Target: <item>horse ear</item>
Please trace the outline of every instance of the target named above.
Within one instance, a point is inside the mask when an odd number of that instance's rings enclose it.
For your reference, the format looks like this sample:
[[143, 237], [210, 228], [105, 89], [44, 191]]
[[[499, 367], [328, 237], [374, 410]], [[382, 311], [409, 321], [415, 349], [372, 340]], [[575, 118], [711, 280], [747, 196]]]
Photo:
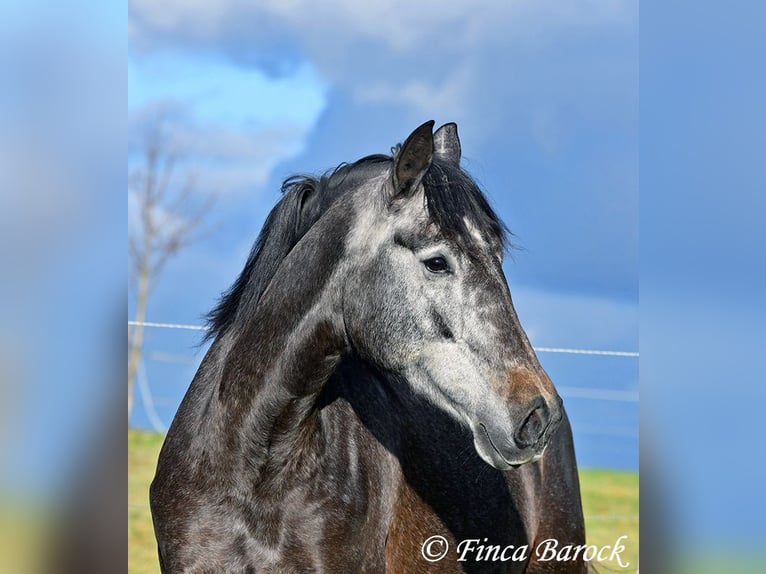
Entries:
[[461, 146], [458, 134], [456, 123], [447, 123], [439, 128], [434, 134], [434, 154], [455, 164], [459, 165], [461, 158]]
[[432, 162], [434, 150], [433, 127], [435, 122], [431, 119], [414, 130], [402, 145], [394, 160], [393, 182], [396, 195], [407, 194], [416, 189]]

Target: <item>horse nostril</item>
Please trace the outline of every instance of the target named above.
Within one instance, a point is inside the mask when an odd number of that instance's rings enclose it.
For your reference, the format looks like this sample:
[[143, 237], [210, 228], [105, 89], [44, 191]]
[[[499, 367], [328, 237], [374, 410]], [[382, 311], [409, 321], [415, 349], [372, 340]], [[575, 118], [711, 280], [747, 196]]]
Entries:
[[518, 428], [514, 434], [514, 439], [518, 447], [524, 449], [536, 444], [544, 432], [547, 424], [547, 410], [543, 407], [537, 407], [532, 410], [523, 422]]

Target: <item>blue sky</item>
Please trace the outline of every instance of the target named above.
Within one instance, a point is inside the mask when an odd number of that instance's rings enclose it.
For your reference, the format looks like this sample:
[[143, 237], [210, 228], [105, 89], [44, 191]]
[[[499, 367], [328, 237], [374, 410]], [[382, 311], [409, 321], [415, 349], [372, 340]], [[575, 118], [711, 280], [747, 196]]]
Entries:
[[[209, 235], [169, 263], [149, 307], [149, 320], [195, 323], [236, 276], [267, 212], [277, 199], [280, 181], [294, 172], [319, 172], [367, 154], [385, 152], [426, 119], [459, 123], [466, 167], [480, 182], [521, 246], [508, 260], [506, 271], [519, 315], [533, 343], [538, 346], [638, 350], [638, 3], [540, 2], [493, 3], [389, 2], [385, 10], [340, 0], [316, 8], [310, 2], [250, 4], [233, 0], [215, 3], [132, 1], [129, 12], [129, 98], [131, 158], [135, 161], [141, 119], [160, 107], [173, 115], [173, 141], [181, 148], [202, 192], [218, 195]], [[584, 429], [578, 454], [589, 465], [637, 466], [637, 405], [572, 399], [570, 408]], [[200, 358], [192, 336], [150, 330], [147, 342], [147, 377], [155, 393], [169, 405], [157, 407], [168, 421]], [[540, 358], [558, 385], [636, 391], [639, 385], [637, 360], [545, 355]], [[133, 423], [148, 424], [139, 404]], [[611, 435], [598, 436], [599, 420]], [[159, 359], [170, 352], [180, 364]]]

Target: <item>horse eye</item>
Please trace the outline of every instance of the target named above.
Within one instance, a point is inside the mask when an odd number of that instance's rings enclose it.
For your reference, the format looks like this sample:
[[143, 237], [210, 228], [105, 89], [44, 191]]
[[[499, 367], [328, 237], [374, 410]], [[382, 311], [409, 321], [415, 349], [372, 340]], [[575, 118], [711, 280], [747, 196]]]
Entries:
[[449, 266], [445, 258], [441, 257], [434, 257], [424, 261], [424, 264], [428, 270], [434, 273], [443, 273], [449, 270]]

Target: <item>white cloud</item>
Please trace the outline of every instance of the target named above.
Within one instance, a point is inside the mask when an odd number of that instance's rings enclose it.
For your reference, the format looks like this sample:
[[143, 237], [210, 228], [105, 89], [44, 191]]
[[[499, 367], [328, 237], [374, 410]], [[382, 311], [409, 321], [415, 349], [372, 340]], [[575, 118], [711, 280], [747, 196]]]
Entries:
[[[459, 2], [392, 0], [385, 2], [359, 2], [355, 0], [333, 0], [319, 3], [306, 0], [269, 0], [255, 3], [244, 0], [226, 0], [218, 2], [133, 0], [130, 4], [131, 43], [136, 49], [149, 51], [181, 46], [205, 52], [221, 53], [275, 70], [274, 57], [310, 62], [334, 88], [351, 95], [357, 102], [402, 105], [430, 116], [472, 123], [486, 129], [492, 125], [485, 117], [513, 113], [514, 104], [529, 96], [527, 83], [530, 72], [545, 77], [549, 70], [518, 70], [519, 61], [529, 60], [529, 54], [570, 35], [584, 36], [601, 30], [635, 30], [637, 18], [637, 2], [578, 0], [570, 2], [532, 0]], [[556, 105], [549, 99], [534, 103], [541, 110], [526, 109], [512, 120], [515, 126], [524, 128], [545, 149], [556, 149], [560, 135], [556, 125], [541, 123], [541, 118], [555, 117], [549, 108]], [[566, 92], [552, 97], [565, 100]], [[526, 119], [529, 112], [534, 111], [534, 119]], [[498, 92], [498, 98], [485, 97]]]
[[[294, 156], [301, 151], [305, 134], [299, 130], [269, 128], [251, 131], [222, 129], [214, 126], [184, 125], [173, 125], [169, 133], [178, 157], [178, 178], [193, 180], [194, 191], [203, 194], [226, 195], [258, 192], [267, 181], [275, 164]], [[131, 164], [136, 165], [141, 161], [139, 149], [134, 148], [134, 156]]]
[[209, 192], [252, 192], [262, 187], [277, 164], [299, 154], [325, 105], [325, 88], [311, 67], [306, 65], [294, 69], [292, 74], [274, 79], [255, 69], [244, 69], [219, 58], [199, 57], [189, 54], [150, 53], [129, 57], [129, 83], [130, 163], [140, 159], [147, 133], [160, 131], [165, 150], [175, 155], [187, 172], [194, 175], [196, 188]]
[[[348, 50], [360, 41], [374, 41], [385, 47], [399, 52], [431, 45], [457, 44], [463, 46], [499, 32], [504, 36], [529, 37], [567, 28], [571, 29], [624, 21], [632, 11], [635, 3], [585, 0], [569, 2], [526, 0], [503, 2], [488, 0], [465, 2], [390, 0], [386, 2], [359, 2], [355, 0], [331, 0], [319, 3], [308, 0], [266, 0], [259, 2], [244, 0], [224, 0], [217, 2], [202, 0], [167, 0], [161, 3], [150, 0], [131, 0], [129, 14], [131, 40], [149, 49], [165, 34], [202, 43], [215, 39], [221, 40], [233, 29], [244, 23], [254, 37], [275, 21], [301, 37], [314, 54], [324, 51], [335, 52]], [[444, 35], [443, 30], [454, 27], [454, 34]]]
[[433, 84], [422, 80], [411, 80], [403, 84], [392, 85], [391, 83], [381, 79], [377, 83], [353, 87], [352, 95], [357, 102], [364, 103], [380, 103], [393, 102], [416, 108], [424, 114], [432, 113], [434, 109], [438, 110], [443, 117], [456, 117], [467, 104], [472, 75], [470, 67], [464, 66], [440, 83]]

